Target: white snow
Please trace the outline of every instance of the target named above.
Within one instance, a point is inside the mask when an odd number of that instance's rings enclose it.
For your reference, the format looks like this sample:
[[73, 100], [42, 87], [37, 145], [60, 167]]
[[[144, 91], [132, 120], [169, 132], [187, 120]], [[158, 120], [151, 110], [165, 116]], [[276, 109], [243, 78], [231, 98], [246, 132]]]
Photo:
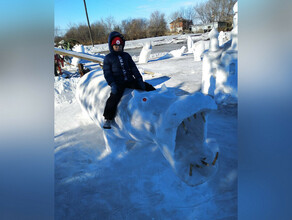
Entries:
[[193, 40], [191, 36], [188, 36], [187, 41], [187, 45], [188, 53], [192, 53], [193, 51]]
[[[220, 102], [217, 111], [208, 104], [204, 104], [204, 100], [212, 100], [211, 96], [205, 99], [200, 92], [202, 84], [203, 60], [195, 61], [193, 54], [181, 52], [180, 56], [174, 57], [169, 53], [151, 54], [147, 63], [140, 64], [136, 63], [145, 80], [154, 86], [158, 90], [151, 92], [127, 91], [119, 107], [123, 112], [119, 112], [116, 119], [117, 127], [105, 132], [100, 126], [103, 120], [102, 113], [109, 89], [103, 78], [102, 70], [98, 64], [90, 62], [84, 63], [91, 71], [81, 78], [73, 77], [66, 79], [62, 77], [55, 77], [55, 219], [201, 219], [237, 219], [237, 103]], [[219, 150], [218, 169], [210, 178], [204, 179], [202, 184], [195, 186], [191, 186], [182, 180], [190, 175], [182, 176], [181, 168], [176, 169], [177, 158], [191, 157], [195, 156], [191, 142], [204, 140], [207, 145]], [[140, 47], [151, 41], [152, 45], [177, 43], [182, 40], [187, 41], [188, 35], [178, 35], [125, 42], [128, 47]], [[107, 50], [107, 45], [84, 46], [84, 53], [93, 54]], [[223, 62], [226, 67], [234, 57], [230, 52], [228, 56], [213, 55], [214, 62]], [[206, 41], [206, 35], [195, 36], [196, 41], [203, 41], [205, 50], [208, 50], [210, 41]], [[202, 126], [193, 126], [194, 112], [198, 112]], [[66, 73], [74, 75], [77, 69], [66, 64], [65, 69]], [[206, 115], [205, 124], [199, 109], [210, 110]], [[180, 146], [174, 155], [173, 141], [176, 136], [176, 144]], [[201, 139], [192, 138], [202, 131]], [[194, 169], [194, 177], [203, 177], [197, 174], [198, 170]], [[171, 113], [177, 112], [177, 118], [170, 117]], [[82, 104], [76, 99], [75, 94], [79, 97]], [[144, 97], [148, 101], [141, 101]], [[127, 140], [126, 145], [122, 140]]]
[[[84, 47], [85, 46], [81, 45], [77, 44], [79, 45], [75, 45], [72, 50], [76, 52], [84, 53], [85, 49], [84, 51]], [[81, 59], [76, 57], [73, 57], [71, 63], [73, 65], [77, 67], [79, 62], [80, 62]]]
[[[164, 45], [171, 44], [177, 44], [186, 41], [189, 35], [185, 34], [187, 35], [174, 35], [158, 37], [148, 38], [136, 40], [126, 41], [126, 45], [125, 45], [124, 49], [143, 48], [144, 45], [150, 41], [152, 46]], [[95, 45], [93, 49], [92, 46], [84, 46], [85, 53], [99, 53], [105, 51], [109, 51], [108, 46], [108, 43], [103, 44]], [[208, 38], [208, 34], [199, 35], [195, 34], [191, 36], [193, 41], [200, 40], [207, 40]]]
[[202, 91], [204, 94], [208, 94], [215, 98], [217, 103], [226, 104], [228, 103], [231, 104], [237, 103], [237, 83], [238, 73], [237, 69], [238, 63], [238, 36], [237, 3], [234, 8], [235, 15], [233, 21], [233, 29], [231, 32], [231, 45], [228, 41], [220, 47], [219, 44], [220, 38], [222, 39], [223, 34], [221, 33], [218, 40], [218, 32], [214, 27], [209, 34], [210, 38], [210, 46], [208, 51], [206, 51], [203, 57], [202, 85]]
[[210, 46], [209, 50], [212, 52], [220, 50], [219, 49], [219, 42], [218, 37], [219, 35], [217, 29], [213, 28], [209, 34], [210, 40]]
[[139, 62], [140, 64], [145, 63], [147, 63], [149, 60], [151, 54], [152, 46], [150, 41], [149, 41], [147, 42], [146, 42], [142, 49], [140, 54], [139, 57]]
[[230, 40], [230, 32], [226, 32], [220, 31], [218, 39], [219, 41], [219, 46], [221, 46], [229, 40]]
[[[208, 111], [216, 109], [217, 107], [214, 100], [210, 97], [198, 92], [191, 95], [182, 93], [181, 89], [168, 89], [164, 84], [161, 88], [151, 92], [133, 91], [126, 91], [123, 98], [120, 103], [115, 122], [111, 130], [105, 130], [104, 137], [106, 144], [104, 155], [117, 153], [122, 154], [127, 153], [129, 149], [142, 143], [150, 145], [157, 145], [162, 153], [168, 161], [177, 175], [185, 182], [190, 185], [196, 185], [208, 180], [211, 175], [215, 173], [217, 166], [213, 166], [208, 170], [204, 170], [205, 174], [201, 176], [202, 168], [199, 173], [194, 167], [192, 178], [189, 175], [190, 164], [200, 163], [200, 157], [204, 158], [206, 154], [210, 154], [210, 160], [214, 159], [216, 152], [212, 151], [208, 152], [210, 148], [206, 142], [206, 123]], [[97, 71], [86, 75], [80, 81], [77, 90], [77, 99], [93, 121], [102, 128], [104, 120], [102, 115], [107, 97], [109, 97], [110, 89], [105, 80], [102, 71]], [[118, 142], [118, 146], [119, 150], [115, 150]]]
[[202, 55], [205, 50], [205, 45], [204, 41], [199, 41], [195, 43], [192, 48], [193, 50], [194, 57], [194, 61], [201, 61], [202, 59]]
[[184, 53], [186, 48], [187, 47], [183, 46], [179, 49], [175, 50], [169, 52], [169, 54], [170, 54], [174, 57], [181, 57]]

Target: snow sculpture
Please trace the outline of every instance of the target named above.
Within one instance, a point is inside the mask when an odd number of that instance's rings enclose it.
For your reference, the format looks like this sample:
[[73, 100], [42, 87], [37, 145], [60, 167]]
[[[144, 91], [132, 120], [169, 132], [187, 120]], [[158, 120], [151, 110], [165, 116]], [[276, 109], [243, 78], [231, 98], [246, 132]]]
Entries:
[[218, 37], [218, 33], [216, 29], [214, 27], [211, 32], [209, 34], [210, 39], [209, 50], [204, 54], [203, 61], [202, 83], [202, 86], [201, 91], [205, 94], [210, 94], [208, 95], [214, 96], [215, 86], [215, 81], [217, 69], [220, 63], [219, 60], [220, 57], [222, 52], [219, 47]]
[[181, 57], [185, 51], [186, 49], [186, 48], [184, 45], [182, 48], [175, 50], [170, 51], [169, 54], [173, 55], [171, 56], [178, 58], [176, 57]]
[[228, 35], [226, 32], [220, 31], [218, 39], [219, 41], [219, 46], [221, 46], [228, 41], [230, 37]]
[[218, 51], [219, 49], [219, 45], [218, 36], [219, 36], [218, 32], [216, 28], [214, 28], [210, 31], [209, 35], [210, 41], [209, 51]]
[[233, 22], [233, 27], [234, 27], [232, 31], [231, 32], [232, 42], [231, 49], [237, 51], [238, 51], [238, 5], [237, 1], [234, 5], [233, 9], [234, 13]]
[[202, 59], [202, 55], [205, 50], [205, 45], [203, 41], [198, 41], [200, 42], [196, 42], [193, 47], [194, 61], [201, 61]]
[[143, 47], [140, 53], [139, 59], [139, 63], [141, 64], [143, 63], [147, 63], [149, 60], [151, 53], [152, 47], [151, 42], [147, 42]]
[[193, 41], [191, 37], [192, 36], [188, 36], [187, 43], [188, 53], [192, 53], [193, 49]]
[[237, 83], [238, 71], [237, 72], [238, 64], [238, 39], [237, 35], [238, 35], [237, 13], [238, 7], [236, 2], [233, 8], [234, 12], [233, 27], [234, 27], [231, 33], [232, 42], [230, 47], [226, 50], [222, 52], [220, 61], [221, 65], [218, 68], [216, 78], [216, 87], [215, 91], [216, 97], [216, 103], [224, 103], [233, 104], [237, 103], [237, 87], [238, 87]]
[[[76, 45], [72, 50], [76, 52], [84, 53], [85, 49], [84, 51], [84, 46], [79, 44], [80, 45]], [[73, 57], [71, 64], [77, 67], [81, 59], [76, 57]]]
[[[122, 157], [132, 148], [142, 142], [144, 146], [150, 146], [154, 144], [158, 147], [177, 175], [180, 178], [187, 184], [192, 186], [200, 184], [210, 179], [215, 174], [218, 167], [217, 159], [218, 155], [218, 148], [216, 144], [206, 139], [208, 112], [217, 108], [217, 106], [212, 98], [199, 92], [192, 94], [177, 95], [175, 91], [163, 85], [161, 88], [154, 91], [148, 92], [126, 89], [125, 93], [118, 107], [118, 112], [111, 130], [104, 130], [104, 136], [106, 147], [105, 155], [110, 153]], [[84, 110], [88, 113], [91, 118], [98, 126], [102, 127], [103, 121], [103, 112], [105, 104], [110, 92], [110, 88], [104, 79], [102, 71], [94, 71], [82, 77], [77, 87], [76, 94], [77, 99]]]
[[231, 45], [229, 41], [219, 47], [216, 32], [210, 33], [210, 49], [204, 54], [203, 61], [202, 84], [202, 92], [209, 95], [214, 96], [217, 104], [237, 104], [237, 77], [238, 73], [237, 69], [238, 51], [238, 40], [237, 36], [238, 32], [237, 19], [237, 2], [236, 2], [233, 9], [235, 14], [233, 22], [233, 29], [231, 33]]
[[225, 35], [226, 34], [222, 31], [220, 31], [218, 39], [219, 41], [219, 46], [222, 46], [224, 41]]

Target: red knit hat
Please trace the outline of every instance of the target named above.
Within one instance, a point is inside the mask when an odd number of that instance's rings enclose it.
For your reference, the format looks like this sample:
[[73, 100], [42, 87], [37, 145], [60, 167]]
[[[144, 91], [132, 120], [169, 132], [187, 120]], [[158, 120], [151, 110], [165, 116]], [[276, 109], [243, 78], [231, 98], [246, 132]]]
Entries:
[[114, 45], [119, 45], [123, 44], [123, 40], [119, 37], [115, 37], [115, 39], [114, 37], [111, 43], [112, 47]]

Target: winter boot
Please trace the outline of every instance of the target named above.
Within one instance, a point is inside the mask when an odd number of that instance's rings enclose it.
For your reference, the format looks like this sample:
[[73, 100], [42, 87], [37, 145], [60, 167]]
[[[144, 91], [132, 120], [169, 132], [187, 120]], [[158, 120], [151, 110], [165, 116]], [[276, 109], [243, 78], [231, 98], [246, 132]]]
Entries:
[[111, 126], [112, 120], [106, 120], [103, 126], [104, 129], [111, 129]]

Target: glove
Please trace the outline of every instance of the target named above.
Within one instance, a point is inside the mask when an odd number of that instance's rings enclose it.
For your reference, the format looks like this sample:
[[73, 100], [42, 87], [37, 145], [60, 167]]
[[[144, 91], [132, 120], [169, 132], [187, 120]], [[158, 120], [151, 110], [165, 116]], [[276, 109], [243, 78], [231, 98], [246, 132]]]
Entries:
[[118, 89], [116, 83], [114, 82], [110, 84], [111, 88], [111, 93], [114, 94], [114, 95], [118, 93]]
[[144, 84], [143, 80], [138, 80], [138, 84], [139, 86], [142, 90], [146, 90], [145, 83]]

